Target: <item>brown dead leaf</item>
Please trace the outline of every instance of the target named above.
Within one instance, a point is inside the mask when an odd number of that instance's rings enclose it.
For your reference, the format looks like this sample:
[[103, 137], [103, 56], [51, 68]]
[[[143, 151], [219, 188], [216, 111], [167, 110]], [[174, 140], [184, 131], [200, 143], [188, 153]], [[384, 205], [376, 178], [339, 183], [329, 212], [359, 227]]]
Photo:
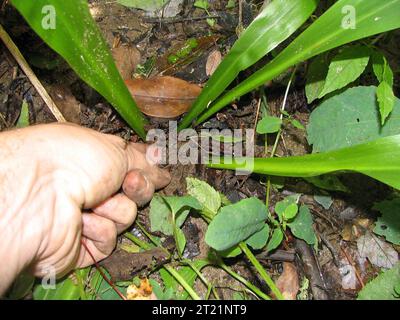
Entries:
[[123, 79], [130, 79], [136, 67], [140, 62], [141, 56], [139, 51], [135, 47], [123, 45], [112, 49], [112, 54], [117, 67]]
[[156, 77], [148, 79], [133, 79], [125, 80], [126, 85], [137, 103], [140, 110], [145, 114], [152, 117], [163, 118], [175, 118], [186, 112], [190, 107], [201, 91], [200, 87], [196, 85], [180, 79], [168, 76], [163, 77]]
[[152, 286], [147, 278], [140, 280], [140, 286], [138, 287], [134, 284], [129, 285], [127, 289], [127, 300], [157, 300], [153, 292]]
[[297, 294], [299, 290], [299, 283], [297, 270], [294, 264], [287, 262], [283, 262], [283, 272], [280, 276], [276, 282], [276, 285], [286, 300], [296, 300]]
[[207, 76], [211, 76], [215, 71], [221, 62], [222, 60], [222, 56], [221, 52], [217, 49], [214, 49], [209, 55], [207, 59], [206, 66], [206, 72]]
[[46, 87], [47, 90], [62, 114], [68, 122], [77, 123], [75, 124], [80, 124], [81, 103], [77, 100], [68, 87], [61, 85], [56, 84], [54, 85], [50, 85]]

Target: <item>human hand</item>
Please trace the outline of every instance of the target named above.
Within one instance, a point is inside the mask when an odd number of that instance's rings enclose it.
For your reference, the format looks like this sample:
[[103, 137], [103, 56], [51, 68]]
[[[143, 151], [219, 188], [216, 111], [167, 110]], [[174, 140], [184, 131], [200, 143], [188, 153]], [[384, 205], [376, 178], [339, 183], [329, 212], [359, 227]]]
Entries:
[[[51, 268], [60, 276], [74, 268], [88, 266], [94, 262], [81, 243], [81, 238], [97, 261], [107, 257], [115, 247], [117, 234], [121, 233], [132, 224], [136, 216], [137, 204], [142, 205], [150, 200], [155, 190], [166, 186], [170, 181], [169, 173], [157, 167], [150, 158], [157, 158], [155, 154], [159, 149], [141, 144], [128, 143], [116, 136], [102, 134], [92, 130], [70, 124], [48, 124], [0, 133], [0, 153], [2, 161], [0, 169], [0, 231], [4, 243], [0, 247], [0, 258], [8, 263], [0, 267], [0, 295], [6, 290], [16, 275], [27, 267], [37, 276], [43, 276]], [[125, 193], [117, 193], [122, 186]]]

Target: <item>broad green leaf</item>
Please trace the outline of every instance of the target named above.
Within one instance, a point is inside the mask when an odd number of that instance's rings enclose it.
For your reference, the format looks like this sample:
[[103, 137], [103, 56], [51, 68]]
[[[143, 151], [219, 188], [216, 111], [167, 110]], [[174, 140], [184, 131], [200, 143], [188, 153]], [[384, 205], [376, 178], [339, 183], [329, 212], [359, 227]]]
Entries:
[[385, 56], [379, 51], [375, 51], [372, 55], [372, 60], [373, 70], [375, 75], [380, 83], [384, 81], [386, 81], [392, 88], [393, 84], [393, 72]]
[[37, 0], [33, 1], [19, 0], [11, 0], [11, 2], [23, 16], [34, 31], [55, 51], [62, 56], [82, 79], [107, 99], [134, 130], [143, 138], [145, 137], [144, 125], [146, 122], [132, 98], [118, 71], [108, 48], [100, 32], [89, 11], [87, 0], [70, 0], [66, 1], [52, 0]]
[[257, 133], [261, 134], [265, 134], [278, 132], [281, 127], [282, 123], [282, 121], [280, 118], [271, 116], [266, 116], [260, 120], [257, 125], [256, 129]]
[[283, 218], [287, 221], [292, 219], [296, 216], [298, 211], [298, 207], [297, 204], [296, 204], [292, 203], [294, 204], [290, 204], [285, 210], [283, 214]]
[[299, 121], [295, 119], [291, 119], [290, 121], [292, 125], [296, 128], [301, 130], [305, 130], [305, 128], [303, 124]]
[[[172, 214], [170, 209], [161, 196], [156, 195], [151, 201], [150, 206], [150, 211], [149, 215], [151, 231], [154, 232], [159, 231], [166, 235], [173, 236], [173, 229]], [[182, 219], [184, 221], [189, 213], [188, 209], [187, 212], [182, 212], [180, 216]], [[175, 223], [180, 226], [182, 224], [178, 224], [178, 221]]]
[[326, 100], [317, 108], [311, 114], [309, 124], [307, 128], [308, 137], [308, 142], [313, 145], [313, 152], [329, 151], [354, 145], [374, 140], [383, 137], [400, 134], [400, 100], [395, 97], [395, 105], [391, 116], [383, 127], [380, 125], [380, 117], [376, 101], [376, 87], [371, 86], [369, 87], [361, 87], [351, 88], [340, 94], [334, 96]]
[[384, 124], [386, 119], [391, 112], [392, 112], [396, 98], [393, 93], [393, 89], [386, 81], [382, 81], [379, 85], [376, 92], [378, 103], [379, 101], [379, 107], [381, 118], [381, 122], [382, 126]]
[[36, 285], [33, 292], [33, 296], [34, 300], [78, 300], [80, 297], [80, 293], [79, 286], [68, 276], [56, 281], [55, 287], [45, 287], [40, 283]]
[[150, 220], [151, 230], [153, 232], [159, 231], [166, 235], [173, 235], [173, 231], [172, 210], [176, 210], [174, 212], [176, 215], [175, 219], [175, 223], [178, 228], [182, 226], [188, 215], [191, 208], [199, 209], [201, 208], [198, 202], [194, 198], [190, 196], [180, 197], [163, 197], [156, 195], [152, 200], [150, 204], [150, 211], [149, 216]]
[[221, 208], [219, 213], [211, 222], [206, 233], [205, 238], [206, 243], [213, 248], [219, 251], [228, 249], [246, 239], [263, 228], [267, 217], [267, 208], [258, 198], [248, 198], [234, 204], [226, 206]]
[[341, 52], [333, 58], [329, 68], [324, 87], [318, 98], [321, 98], [330, 93], [339, 89], [343, 88], [357, 79], [364, 71], [368, 64], [371, 53], [370, 49], [368, 47], [360, 45], [347, 47]]
[[269, 235], [270, 229], [268, 225], [269, 224], [265, 224], [263, 228], [259, 231], [254, 234], [245, 241], [247, 245], [251, 246], [254, 250], [259, 250], [263, 248], [266, 244], [269, 238]]
[[[290, 67], [324, 52], [348, 43], [377, 34], [395, 29], [400, 27], [400, 20], [397, 13], [400, 12], [400, 0], [389, 0], [382, 2], [382, 0], [338, 0], [327, 11], [299, 36], [271, 62], [248, 78], [219, 99], [215, 103], [210, 105], [210, 101], [213, 101], [214, 97], [212, 96], [196, 108], [196, 112], [192, 111], [190, 115], [190, 120], [197, 116], [200, 112], [205, 111], [196, 122], [197, 124], [202, 122], [211, 116], [229, 103], [269, 81], [275, 78]], [[356, 24], [356, 28], [348, 28], [345, 23], [349, 18], [350, 13], [355, 11], [356, 15], [355, 20]], [[342, 13], [345, 8], [352, 9], [346, 13]]]
[[271, 238], [268, 243], [266, 250], [268, 252], [272, 251], [278, 247], [281, 243], [283, 239], [284, 234], [280, 228], [276, 228], [273, 232]]
[[366, 285], [358, 294], [358, 300], [400, 300], [395, 290], [396, 284], [400, 283], [400, 262], [391, 269], [380, 274], [374, 279], [368, 283]]
[[208, 10], [209, 6], [209, 4], [208, 0], [196, 0], [194, 4], [195, 7], [200, 8], [206, 10]]
[[181, 123], [179, 129], [185, 128], [214, 100], [229, 86], [239, 73], [254, 64], [284, 41], [292, 34], [303, 24], [316, 8], [319, 0], [275, 0], [265, 7], [256, 18], [241, 35], [234, 45], [213, 74], [185, 117]]
[[227, 258], [232, 258], [237, 256], [241, 254], [242, 252], [242, 251], [238, 245], [237, 245], [233, 247], [225, 250], [219, 251], [218, 250], [218, 254], [222, 257]]
[[22, 103], [20, 115], [16, 124], [17, 129], [18, 128], [22, 128], [26, 127], [30, 125], [29, 118], [29, 106], [25, 99], [24, 101], [23, 99], [23, 103]]
[[309, 104], [318, 98], [321, 93], [323, 89], [325, 84], [325, 80], [328, 72], [328, 63], [326, 54], [321, 54], [316, 57], [310, 64], [308, 68], [307, 75], [306, 77], [307, 81], [305, 89], [307, 100]]
[[217, 214], [218, 211], [221, 206], [221, 197], [219, 193], [215, 189], [205, 182], [195, 178], [188, 177], [186, 178], [187, 188], [187, 192], [192, 196], [197, 199], [202, 206], [202, 210], [205, 210], [213, 215]]
[[299, 212], [295, 219], [290, 223], [288, 223], [288, 226], [291, 230], [294, 236], [307, 242], [308, 244], [313, 245], [317, 242], [317, 240], [312, 226], [313, 222], [311, 214], [307, 206], [303, 205], [300, 208]]
[[383, 81], [378, 87], [377, 91], [376, 89], [376, 94], [378, 99], [379, 105], [379, 110], [381, 114], [381, 121], [382, 125], [384, 124], [386, 119], [391, 112], [392, 112], [394, 104], [396, 98], [393, 92], [393, 88], [385, 81]]
[[386, 200], [375, 205], [374, 209], [382, 213], [382, 216], [378, 218], [375, 227], [373, 231], [377, 234], [385, 237], [387, 241], [388, 241], [397, 245], [400, 245], [400, 198], [396, 198], [392, 200]]
[[394, 102], [395, 97], [393, 91], [393, 85], [394, 79], [393, 72], [385, 56], [379, 51], [374, 51], [372, 58], [373, 70], [380, 84], [379, 85], [377, 91], [377, 97], [379, 104], [379, 108], [381, 116], [381, 122], [383, 126], [387, 117], [391, 112], [393, 108]]
[[183, 208], [192, 208], [197, 210], [201, 210], [202, 208], [201, 204], [199, 202], [195, 197], [191, 196], [164, 196], [163, 198], [164, 200], [169, 206], [173, 213], [177, 215]]
[[164, 291], [163, 289], [157, 281], [153, 279], [149, 279], [149, 281], [152, 287], [153, 291], [153, 292], [156, 296], [158, 300], [173, 300], [174, 294], [173, 289], [172, 287], [166, 288]]
[[297, 202], [299, 198], [299, 195], [295, 195], [293, 196], [289, 196], [275, 204], [275, 212], [278, 216], [280, 222], [283, 223], [283, 222], [287, 216], [295, 215], [296, 214], [298, 210], [297, 206]]
[[242, 171], [249, 171], [261, 174], [294, 177], [311, 177], [339, 171], [353, 171], [361, 173], [371, 177], [399, 190], [400, 188], [400, 135], [396, 135], [382, 138], [362, 144], [325, 153], [283, 158], [245, 158], [233, 159], [233, 163], [224, 164], [221, 158], [219, 163], [212, 163], [207, 166], [212, 168], [225, 169], [230, 169]]
[[117, 0], [117, 4], [118, 3], [127, 7], [135, 8], [143, 10], [150, 12], [153, 12], [162, 9], [162, 7], [170, 0]]

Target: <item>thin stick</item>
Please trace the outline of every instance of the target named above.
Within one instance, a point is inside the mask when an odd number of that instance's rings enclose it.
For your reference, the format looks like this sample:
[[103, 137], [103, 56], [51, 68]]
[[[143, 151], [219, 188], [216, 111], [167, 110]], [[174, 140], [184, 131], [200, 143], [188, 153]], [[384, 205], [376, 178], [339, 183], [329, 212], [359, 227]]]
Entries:
[[82, 239], [81, 242], [81, 243], [88, 253], [92, 259], [97, 270], [100, 274], [102, 277], [123, 300], [127, 300], [127, 299], [118, 289], [107, 277], [103, 271], [101, 269], [96, 260], [89, 249], [88, 248], [86, 244]]
[[[290, 79], [287, 86], [283, 102], [282, 101], [282, 106], [280, 110], [281, 111], [280, 118], [282, 121], [283, 119], [283, 111], [285, 111], [285, 109], [287, 101], [288, 96], [292, 82], [297, 69], [297, 66], [296, 66], [293, 71], [291, 75]], [[279, 129], [273, 148], [271, 152], [271, 158], [275, 156], [275, 152], [276, 152], [280, 137], [281, 137], [282, 133], [282, 128]]]
[[254, 125], [254, 134], [253, 138], [255, 141], [256, 129], [257, 126], [259, 115], [261, 103], [262, 102], [261, 97], [258, 102], [256, 114]]
[[29, 66], [29, 65], [18, 48], [8, 34], [4, 28], [0, 24], [0, 37], [3, 42], [17, 62], [28, 78], [41, 97], [52, 113], [58, 122], [66, 122], [66, 120], [54, 102], [33, 71]]

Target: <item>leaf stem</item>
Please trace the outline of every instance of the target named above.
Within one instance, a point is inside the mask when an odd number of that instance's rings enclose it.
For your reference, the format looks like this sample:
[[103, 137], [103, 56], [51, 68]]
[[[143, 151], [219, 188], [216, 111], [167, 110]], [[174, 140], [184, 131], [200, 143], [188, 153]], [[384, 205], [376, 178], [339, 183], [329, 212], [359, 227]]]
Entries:
[[127, 238], [140, 247], [145, 250], [148, 250], [152, 248], [152, 245], [141, 240], [129, 232], [125, 232], [124, 235]]
[[185, 280], [176, 270], [169, 266], [164, 266], [165, 269], [177, 280], [188, 293], [192, 298], [194, 300], [201, 300], [199, 296], [197, 294], [193, 289]]
[[238, 281], [244, 285], [261, 298], [265, 300], [271, 300], [271, 299], [268, 295], [264, 293], [258, 288], [252, 284], [247, 280], [235, 272], [230, 268], [221, 260], [218, 265], [220, 267], [231, 276]]
[[256, 269], [267, 284], [278, 300], [284, 300], [284, 298], [282, 294], [273, 281], [253, 254], [249, 249], [246, 244], [242, 242], [239, 246]]
[[[220, 300], [219, 296], [216, 291], [214, 286], [205, 278], [201, 272], [190, 260], [186, 259], [182, 262], [188, 264], [199, 277], [207, 287], [209, 292], [213, 291], [212, 292], [217, 300]], [[207, 296], [209, 295], [208, 293]]]

